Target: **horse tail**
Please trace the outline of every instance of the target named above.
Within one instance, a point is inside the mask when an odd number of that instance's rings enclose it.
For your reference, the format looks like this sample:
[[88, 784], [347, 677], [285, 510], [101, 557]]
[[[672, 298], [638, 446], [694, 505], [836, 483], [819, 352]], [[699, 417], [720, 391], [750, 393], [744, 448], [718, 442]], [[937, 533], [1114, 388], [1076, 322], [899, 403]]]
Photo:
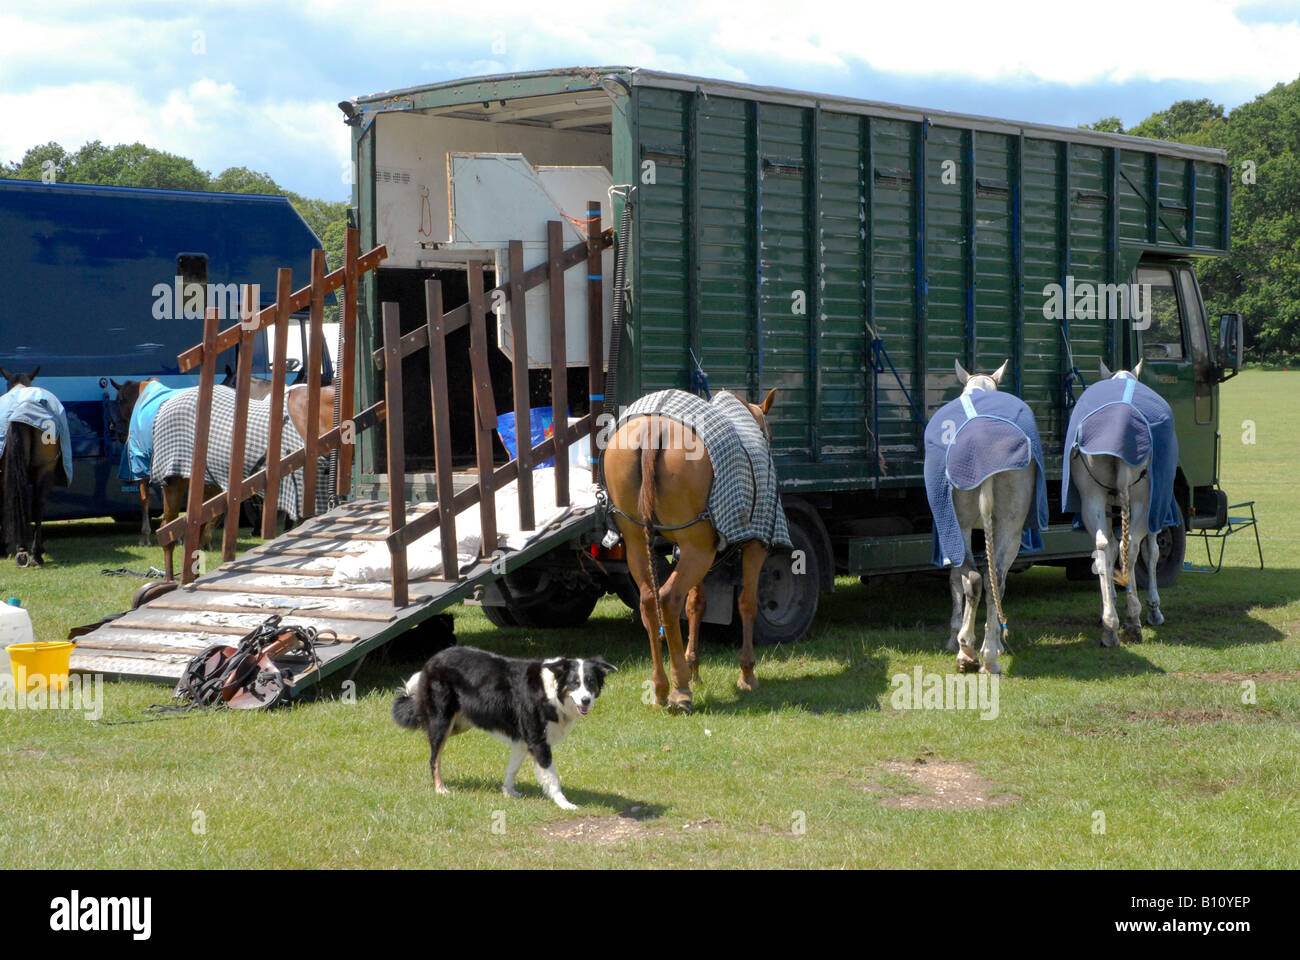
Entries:
[[1006, 621], [1001, 604], [1001, 587], [997, 575], [996, 552], [996, 536], [994, 526], [994, 517], [995, 511], [993, 478], [989, 478], [981, 488], [979, 496], [979, 504], [985, 535], [985, 548], [986, 552], [988, 589], [991, 601], [1001, 632], [1001, 639], [1005, 641]]
[[10, 423], [0, 466], [0, 481], [2, 485], [3, 515], [0, 519], [0, 544], [7, 554], [10, 544], [16, 549], [25, 547], [30, 521], [30, 507], [28, 482], [29, 462], [26, 438], [19, 424]]
[[664, 619], [653, 546], [655, 531], [653, 519], [656, 495], [656, 463], [659, 453], [659, 422], [655, 417], [647, 418], [640, 454], [641, 466], [641, 479], [637, 508], [646, 527], [645, 540], [650, 582], [654, 595], [656, 612], [659, 622], [659, 636], [663, 637], [665, 630]]
[[1128, 477], [1118, 478], [1121, 520], [1121, 540], [1120, 544], [1121, 560], [1121, 573], [1117, 581], [1122, 587], [1130, 588], [1129, 554], [1131, 538], [1130, 528], [1131, 508], [1130, 486], [1123, 482]]

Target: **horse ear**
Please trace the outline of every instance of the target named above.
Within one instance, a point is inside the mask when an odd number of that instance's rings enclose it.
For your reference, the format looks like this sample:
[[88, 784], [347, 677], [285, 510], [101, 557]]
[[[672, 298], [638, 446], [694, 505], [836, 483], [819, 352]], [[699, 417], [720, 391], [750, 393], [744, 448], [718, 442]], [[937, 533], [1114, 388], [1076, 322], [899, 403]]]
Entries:
[[120, 392], [123, 386], [111, 378], [110, 377], [109, 383], [116, 389]]
[[1142, 368], [1145, 359], [1139, 361], [1132, 371], [1135, 379], [1140, 380]]
[[1112, 373], [1104, 361], [1099, 361], [1100, 377], [1105, 380], [1111, 379], [1113, 375]]
[[14, 379], [14, 375], [6, 369], [8, 368], [0, 367], [0, 376], [3, 376], [7, 380]]
[[28, 379], [34, 380], [39, 374], [41, 367], [39, 366], [33, 370]]
[[1002, 380], [1009, 368], [1010, 362], [1009, 357], [991, 376], [991, 378], [995, 383], [1000, 385]]
[[769, 415], [770, 410], [773, 405], [775, 396], [777, 392], [777, 388], [773, 387], [769, 392], [763, 401], [760, 405], [760, 408], [765, 416]]
[[964, 385], [969, 381], [970, 375], [961, 364], [959, 360], [955, 360], [954, 364], [956, 375], [960, 384]]

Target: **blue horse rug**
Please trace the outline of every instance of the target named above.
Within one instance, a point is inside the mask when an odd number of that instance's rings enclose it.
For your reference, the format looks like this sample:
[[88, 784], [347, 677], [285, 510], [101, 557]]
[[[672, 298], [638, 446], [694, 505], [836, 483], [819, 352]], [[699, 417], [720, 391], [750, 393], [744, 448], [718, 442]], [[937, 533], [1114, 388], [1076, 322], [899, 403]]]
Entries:
[[1047, 529], [1049, 517], [1045, 476], [1040, 439], [1031, 409], [1014, 395], [993, 391], [974, 390], [945, 404], [931, 417], [925, 432], [925, 479], [927, 495], [934, 520], [932, 562], [939, 567], [959, 566], [965, 561], [965, 543], [952, 501], [952, 489], [972, 490], [997, 473], [1023, 469], [1032, 461], [1037, 465], [1035, 504], [1028, 514], [1022, 536], [1022, 551], [1033, 552], [1042, 549], [1041, 531]]
[[64, 407], [53, 393], [38, 387], [20, 385], [13, 388], [0, 397], [0, 457], [2, 457], [10, 424], [14, 422], [27, 424], [40, 431], [55, 430], [61, 446], [62, 462], [65, 484], [71, 484], [73, 472], [70, 429]]
[[1080, 516], [1081, 498], [1071, 482], [1071, 457], [1076, 448], [1083, 454], [1116, 456], [1129, 466], [1139, 466], [1150, 457], [1149, 465], [1151, 500], [1148, 515], [1148, 530], [1154, 532], [1181, 522], [1173, 489], [1178, 460], [1178, 445], [1174, 419], [1170, 406], [1158, 393], [1127, 375], [1097, 382], [1086, 388], [1073, 410], [1065, 438], [1061, 495], [1064, 513], [1074, 513], [1074, 527], [1082, 528]]
[[149, 480], [153, 453], [153, 429], [155, 417], [164, 402], [185, 388], [170, 388], [158, 381], [150, 381], [142, 387], [130, 420], [127, 442], [124, 446], [118, 473], [119, 478], [125, 481]]
[[689, 427], [703, 443], [714, 472], [708, 499], [707, 513], [719, 537], [718, 552], [732, 544], [758, 540], [768, 547], [792, 548], [770, 445], [747, 405], [728, 391], [718, 391], [710, 402], [681, 390], [664, 390], [644, 396], [625, 410], [617, 422], [619, 426], [635, 417], [656, 414]]

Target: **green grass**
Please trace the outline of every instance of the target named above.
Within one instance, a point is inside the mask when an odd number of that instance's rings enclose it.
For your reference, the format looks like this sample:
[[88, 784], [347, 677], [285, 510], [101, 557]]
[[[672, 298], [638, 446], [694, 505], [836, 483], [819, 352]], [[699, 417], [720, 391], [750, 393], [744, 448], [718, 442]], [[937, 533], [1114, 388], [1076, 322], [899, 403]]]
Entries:
[[[1300, 373], [1250, 371], [1223, 387], [1224, 483], [1232, 500], [1256, 499], [1268, 569], [1254, 570], [1253, 540], [1233, 538], [1221, 575], [1186, 575], [1162, 596], [1167, 623], [1139, 645], [1104, 651], [1095, 646], [1100, 605], [1095, 583], [1067, 583], [1059, 569], [1036, 569], [1012, 578], [1008, 604], [1016, 656], [1006, 657], [997, 720], [952, 711], [896, 711], [889, 704], [893, 674], [949, 671], [947, 583], [933, 578], [870, 587], [842, 578], [805, 643], [760, 652], [758, 692], [737, 694], [735, 650], [708, 646], [693, 716], [675, 718], [641, 702], [650, 663], [645, 636], [616, 599], [605, 598], [586, 628], [570, 632], [496, 630], [472, 607], [456, 611], [458, 640], [511, 654], [602, 653], [619, 665], [595, 711], [556, 752], [565, 792], [582, 809], [565, 814], [543, 798], [527, 769], [519, 780], [524, 799], [508, 801], [498, 793], [507, 751], [488, 736], [472, 732], [450, 742], [443, 765], [452, 796], [433, 795], [423, 737], [395, 728], [388, 716], [392, 689], [416, 664], [372, 659], [358, 675], [355, 703], [345, 702], [335, 682], [317, 699], [274, 713], [150, 720], [142, 710], [165, 697], [165, 687], [131, 683], [108, 683], [102, 723], [68, 712], [0, 712], [0, 867], [574, 867], [1294, 867], [1300, 864], [1300, 681], [1258, 679], [1256, 703], [1246, 704], [1235, 678], [1199, 679], [1194, 674], [1300, 674], [1300, 526], [1291, 471], [1300, 432]], [[51, 565], [35, 572], [2, 567], [0, 593], [22, 596], [43, 639], [125, 607], [140, 581], [102, 577], [100, 567], [158, 563], [158, 551], [135, 548], [132, 529], [68, 523], [50, 533]], [[1014, 803], [965, 811], [900, 809], [880, 802], [917, 792], [910, 778], [882, 769], [881, 763], [916, 759], [966, 762]], [[603, 844], [592, 840], [606, 817], [628, 829]], [[1256, 423], [1256, 444], [1240, 443], [1246, 418]], [[641, 823], [611, 819], [635, 806]], [[1093, 833], [1096, 810], [1105, 814], [1105, 834]]]

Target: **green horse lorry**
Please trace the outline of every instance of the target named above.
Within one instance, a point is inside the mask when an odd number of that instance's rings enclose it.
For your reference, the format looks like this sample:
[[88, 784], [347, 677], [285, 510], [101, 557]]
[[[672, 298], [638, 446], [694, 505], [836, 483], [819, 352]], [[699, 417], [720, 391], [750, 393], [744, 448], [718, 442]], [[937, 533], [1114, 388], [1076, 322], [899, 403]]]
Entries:
[[[837, 575], [873, 576], [931, 569], [931, 517], [922, 482], [924, 424], [959, 389], [953, 363], [985, 373], [1011, 360], [1003, 385], [1032, 407], [1041, 433], [1054, 511], [1043, 551], [1020, 559], [1087, 571], [1092, 544], [1059, 511], [1062, 440], [1073, 401], [1101, 369], [1142, 369], [1142, 380], [1167, 398], [1175, 412], [1181, 460], [1175, 486], [1184, 526], [1161, 532], [1159, 582], [1170, 584], [1182, 568], [1185, 530], [1223, 526], [1227, 502], [1218, 480], [1219, 384], [1240, 366], [1241, 318], [1228, 314], [1213, 341], [1194, 269], [1197, 259], [1225, 255], [1229, 242], [1229, 168], [1222, 150], [620, 67], [562, 69], [451, 81], [357, 98], [340, 104], [353, 135], [353, 210], [364, 250], [385, 243], [390, 257], [363, 285], [360, 358], [382, 345], [381, 303], [400, 303], [404, 330], [425, 323], [422, 286], [429, 276], [442, 279], [449, 309], [464, 301], [468, 262], [500, 271], [508, 239], [543, 252], [548, 218], [579, 231], [588, 201], [599, 199], [624, 261], [624, 289], [606, 293], [607, 413], [657, 388], [728, 389], [753, 401], [779, 388], [771, 422], [774, 451], [802, 576], [789, 555], [768, 558], [758, 628], [760, 641], [798, 637]], [[628, 596], [626, 574], [598, 528], [577, 532], [571, 542], [483, 591], [483, 603], [551, 624], [583, 619], [606, 589]], [[405, 486], [412, 496], [428, 495], [432, 444], [408, 411]], [[474, 460], [466, 359], [458, 375], [453, 354], [451, 419], [458, 460]], [[354, 489], [377, 495], [390, 483], [378, 434], [357, 452]], [[736, 571], [722, 563], [709, 578], [709, 620], [730, 622]], [[570, 339], [571, 417], [587, 413], [586, 346]], [[500, 412], [513, 408], [505, 340], [492, 370]], [[361, 406], [382, 394], [382, 378], [366, 361], [357, 369]], [[530, 392], [548, 397], [549, 365], [542, 356], [530, 380]], [[418, 368], [403, 381], [429, 407]]]

